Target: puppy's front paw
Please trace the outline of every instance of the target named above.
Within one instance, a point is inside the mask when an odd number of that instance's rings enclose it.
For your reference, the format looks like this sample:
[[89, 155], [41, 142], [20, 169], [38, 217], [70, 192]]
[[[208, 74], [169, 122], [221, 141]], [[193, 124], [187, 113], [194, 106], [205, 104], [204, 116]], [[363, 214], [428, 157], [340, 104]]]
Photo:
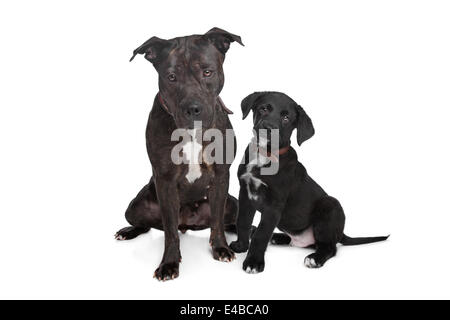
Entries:
[[319, 268], [323, 266], [323, 263], [320, 263], [315, 255], [315, 253], [314, 253], [307, 256], [304, 261], [305, 266], [309, 268]]
[[248, 243], [238, 242], [240, 241], [235, 241], [230, 244], [230, 247], [234, 252], [239, 253], [245, 252], [247, 251], [249, 246]]
[[174, 262], [170, 263], [161, 263], [159, 267], [156, 270], [154, 274], [154, 278], [159, 279], [157, 280], [162, 281], [171, 280], [177, 278], [179, 274], [179, 263], [177, 262]]
[[259, 258], [252, 256], [247, 256], [243, 263], [243, 270], [249, 273], [255, 274], [263, 271], [265, 266], [265, 264], [264, 259]]
[[213, 247], [212, 250], [213, 254], [213, 258], [220, 261], [226, 262], [230, 262], [234, 260], [235, 258], [235, 256], [233, 252], [230, 248], [226, 247]]

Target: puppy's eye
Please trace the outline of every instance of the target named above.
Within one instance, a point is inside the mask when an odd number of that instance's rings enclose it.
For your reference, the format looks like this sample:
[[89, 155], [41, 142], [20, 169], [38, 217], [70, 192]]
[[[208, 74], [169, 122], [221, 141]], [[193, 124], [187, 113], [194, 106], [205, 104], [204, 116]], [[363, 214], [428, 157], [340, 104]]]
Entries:
[[281, 117], [282, 122], [286, 123], [289, 122], [289, 116], [285, 115]]
[[167, 77], [170, 82], [175, 82], [177, 79], [175, 74], [172, 73], [167, 76], [169, 77]]
[[210, 70], [204, 70], [203, 72], [203, 76], [206, 77], [210, 77], [212, 75], [212, 71]]

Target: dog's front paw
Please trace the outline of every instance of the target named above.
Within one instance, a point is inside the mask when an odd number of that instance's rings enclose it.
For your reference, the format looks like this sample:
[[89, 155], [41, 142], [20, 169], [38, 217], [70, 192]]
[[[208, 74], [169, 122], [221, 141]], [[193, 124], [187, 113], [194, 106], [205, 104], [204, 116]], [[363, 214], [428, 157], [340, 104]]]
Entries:
[[213, 247], [212, 250], [213, 254], [213, 258], [220, 261], [226, 262], [230, 262], [235, 259], [235, 256], [233, 252], [230, 248], [226, 247]]
[[171, 280], [177, 278], [179, 274], [179, 263], [177, 262], [173, 262], [169, 263], [161, 263], [159, 267], [156, 270], [154, 274], [154, 278], [159, 279], [157, 280], [162, 281]]
[[323, 263], [320, 262], [318, 258], [317, 258], [315, 253], [312, 253], [305, 258], [304, 263], [306, 267], [311, 268], [319, 268], [323, 266]]
[[264, 258], [259, 258], [252, 256], [247, 256], [243, 263], [243, 270], [247, 272], [248, 273], [254, 273], [252, 274], [258, 273], [263, 271], [265, 266]]
[[234, 241], [230, 244], [230, 248], [236, 253], [240, 253], [245, 252], [247, 251], [249, 246], [247, 241], [247, 243], [240, 242], [238, 241]]

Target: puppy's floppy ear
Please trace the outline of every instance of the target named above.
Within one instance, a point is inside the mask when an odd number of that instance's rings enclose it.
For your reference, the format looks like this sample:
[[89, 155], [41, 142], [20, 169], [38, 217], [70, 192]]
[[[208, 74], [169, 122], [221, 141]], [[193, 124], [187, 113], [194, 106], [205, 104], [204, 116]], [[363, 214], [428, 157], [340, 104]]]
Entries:
[[230, 46], [230, 43], [235, 41], [239, 43], [240, 45], [244, 46], [244, 45], [241, 40], [241, 37], [237, 35], [228, 32], [219, 28], [215, 27], [210, 30], [205, 34], [202, 37], [210, 41], [221, 53], [225, 55], [225, 54], [228, 50]]
[[297, 141], [299, 146], [305, 141], [309, 139], [314, 135], [315, 131], [311, 120], [304, 110], [300, 105], [297, 105], [298, 109], [297, 108], [298, 112], [297, 135]]
[[252, 110], [253, 109], [255, 101], [263, 94], [265, 93], [263, 92], [254, 92], [242, 100], [241, 105], [241, 106], [243, 117], [242, 119], [245, 119], [248, 115], [251, 109]]
[[133, 55], [130, 60], [130, 63], [134, 59], [137, 54], [145, 54], [145, 58], [153, 63], [157, 61], [162, 55], [164, 50], [170, 47], [171, 42], [167, 40], [161, 39], [157, 37], [152, 37], [145, 42], [140, 46], [133, 51]]

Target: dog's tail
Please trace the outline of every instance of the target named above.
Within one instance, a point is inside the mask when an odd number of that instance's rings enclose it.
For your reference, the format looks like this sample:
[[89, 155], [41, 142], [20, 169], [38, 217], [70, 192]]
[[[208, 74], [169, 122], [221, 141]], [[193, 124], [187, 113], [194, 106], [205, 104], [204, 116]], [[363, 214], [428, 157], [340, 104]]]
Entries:
[[340, 241], [341, 244], [347, 246], [357, 245], [371, 243], [376, 242], [383, 241], [388, 239], [390, 235], [386, 236], [370, 237], [355, 237], [353, 238], [348, 236], [344, 234], [341, 240]]

